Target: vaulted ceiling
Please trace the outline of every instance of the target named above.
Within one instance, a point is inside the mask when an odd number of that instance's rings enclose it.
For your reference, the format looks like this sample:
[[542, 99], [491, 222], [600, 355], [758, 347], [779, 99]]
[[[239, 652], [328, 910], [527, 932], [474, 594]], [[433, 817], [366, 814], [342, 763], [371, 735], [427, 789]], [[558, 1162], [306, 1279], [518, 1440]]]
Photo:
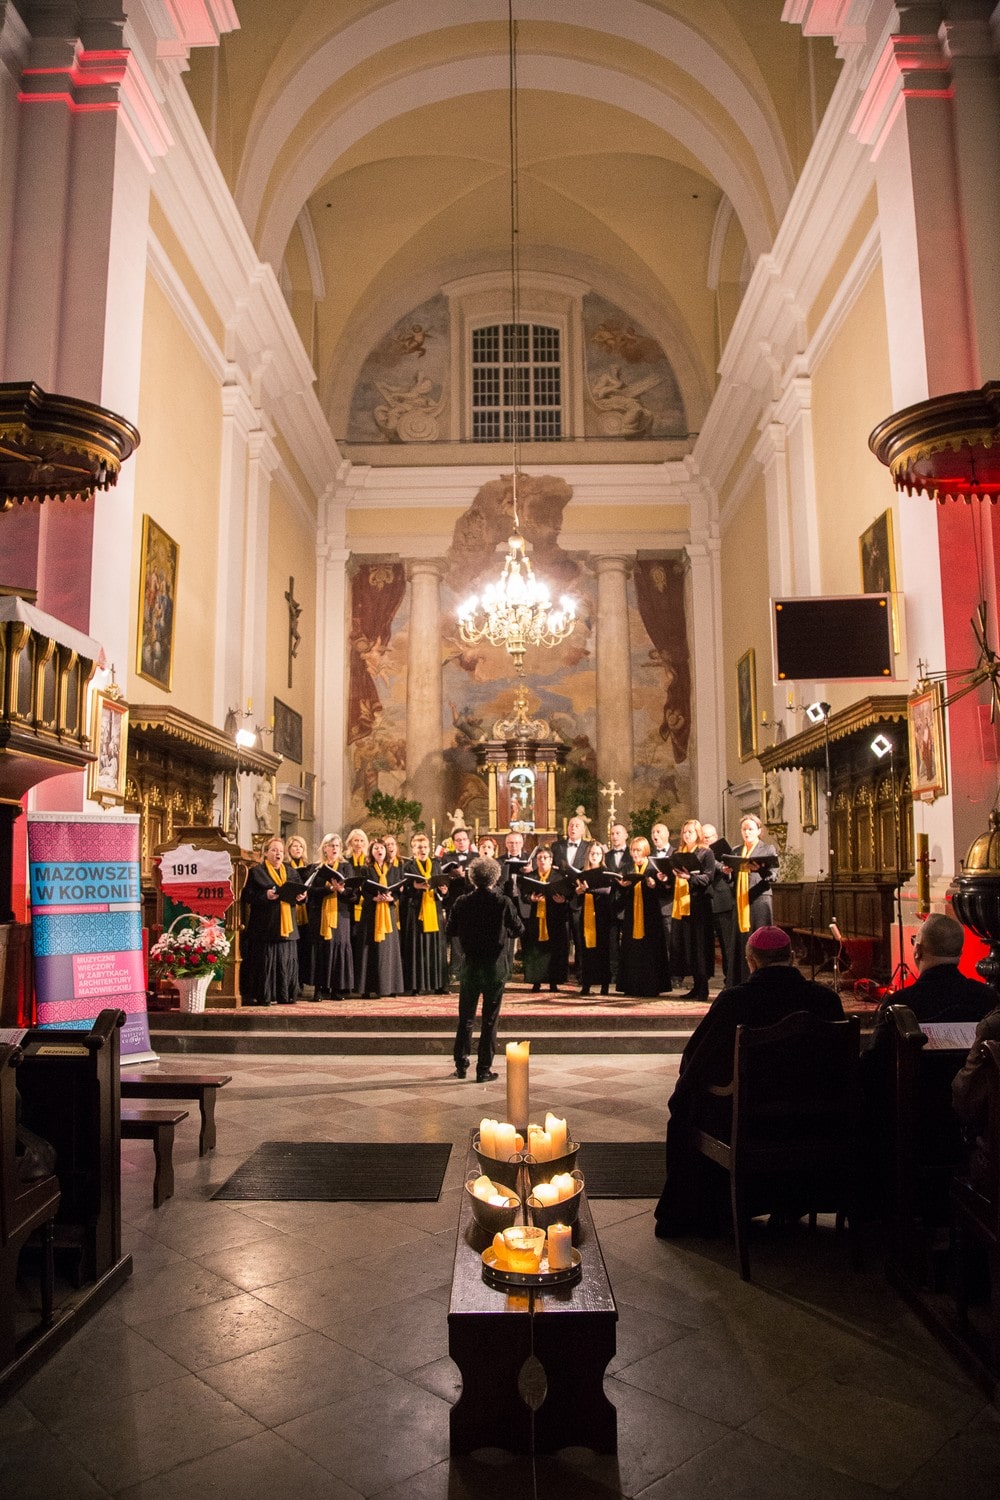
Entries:
[[[509, 260], [506, 0], [235, 0], [242, 28], [224, 37], [221, 51], [194, 54], [189, 89], [259, 254], [282, 275], [324, 393], [365, 355], [365, 342], [451, 278], [479, 271], [503, 271]], [[695, 370], [706, 400], [749, 268], [773, 241], [838, 72], [832, 46], [782, 22], [780, 0], [514, 0], [518, 28], [522, 266], [576, 275], [640, 319]]]

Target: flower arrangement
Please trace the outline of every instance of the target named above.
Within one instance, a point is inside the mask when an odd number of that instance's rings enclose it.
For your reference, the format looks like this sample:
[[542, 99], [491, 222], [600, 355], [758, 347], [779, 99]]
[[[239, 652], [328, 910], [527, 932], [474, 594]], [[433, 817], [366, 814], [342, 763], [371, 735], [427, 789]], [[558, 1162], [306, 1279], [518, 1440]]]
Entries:
[[220, 922], [216, 918], [192, 917], [198, 926], [188, 926], [175, 931], [178, 922], [193, 920], [188, 914], [183, 914], [162, 935], [150, 950], [149, 966], [154, 977], [167, 979], [194, 978], [215, 974], [222, 961], [229, 955], [231, 945]]

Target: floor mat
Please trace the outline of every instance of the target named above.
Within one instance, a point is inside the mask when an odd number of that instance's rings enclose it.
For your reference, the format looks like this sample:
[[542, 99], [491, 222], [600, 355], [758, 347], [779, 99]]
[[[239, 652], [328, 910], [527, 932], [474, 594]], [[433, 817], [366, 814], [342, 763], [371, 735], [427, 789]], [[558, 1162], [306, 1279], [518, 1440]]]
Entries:
[[373, 1201], [400, 1202], [437, 1201], [452, 1147], [447, 1143], [398, 1143], [276, 1142], [264, 1142], [212, 1196], [215, 1200], [244, 1201]]
[[584, 1142], [578, 1154], [577, 1166], [583, 1175], [587, 1197], [594, 1199], [660, 1198], [665, 1174], [663, 1141], [641, 1141], [637, 1142]]

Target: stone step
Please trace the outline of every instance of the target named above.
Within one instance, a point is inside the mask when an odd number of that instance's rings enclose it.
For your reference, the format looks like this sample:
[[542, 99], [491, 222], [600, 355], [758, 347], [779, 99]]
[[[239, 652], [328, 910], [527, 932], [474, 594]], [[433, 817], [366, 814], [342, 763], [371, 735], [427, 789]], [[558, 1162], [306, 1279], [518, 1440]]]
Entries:
[[[150, 1012], [149, 1019], [150, 1033], [173, 1032], [196, 1033], [238, 1032], [280, 1034], [411, 1033], [430, 1032], [453, 1035], [457, 1018], [457, 1002], [452, 1009], [437, 1014], [396, 1012], [382, 1015], [346, 1011], [305, 1012], [283, 1008], [194, 1012]], [[550, 1032], [630, 1032], [681, 1031], [690, 1033], [704, 1014], [704, 1007], [687, 1011], [674, 1010], [660, 1014], [596, 1011], [592, 1015], [585, 1012], [521, 1013], [514, 1007], [507, 1007], [501, 1012], [508, 1029], [528, 1028], [535, 1034]]]
[[[407, 1055], [451, 1057], [454, 1026], [448, 1029], [398, 1030], [333, 1030], [233, 1028], [158, 1028], [150, 1034], [153, 1049], [163, 1055], [235, 1054], [346, 1055]], [[675, 1054], [682, 1051], [691, 1030], [668, 1030], [664, 1028], [535, 1030], [529, 1025], [520, 1025], [515, 1034], [503, 1032], [499, 1046], [512, 1039], [531, 1041], [535, 1054], [595, 1054], [652, 1053]]]

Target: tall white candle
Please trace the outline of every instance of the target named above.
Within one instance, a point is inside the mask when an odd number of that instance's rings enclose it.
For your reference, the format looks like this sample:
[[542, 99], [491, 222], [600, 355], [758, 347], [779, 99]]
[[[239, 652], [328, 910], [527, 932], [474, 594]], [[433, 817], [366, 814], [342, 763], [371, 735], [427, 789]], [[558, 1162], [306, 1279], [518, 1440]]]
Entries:
[[529, 1063], [530, 1043], [526, 1041], [518, 1043], [506, 1043], [506, 1085], [507, 1117], [520, 1132], [524, 1133], [528, 1124], [529, 1096]]
[[496, 1157], [501, 1160], [507, 1161], [515, 1152], [515, 1130], [513, 1125], [508, 1123], [501, 1123], [496, 1126], [495, 1137]]
[[480, 1124], [480, 1150], [484, 1155], [494, 1158], [497, 1156], [495, 1134], [498, 1122], [493, 1119], [483, 1118]]
[[535, 1126], [529, 1126], [528, 1133], [528, 1150], [538, 1162], [550, 1160], [553, 1154], [549, 1135], [547, 1131]]
[[549, 1270], [553, 1271], [570, 1269], [572, 1262], [572, 1230], [570, 1226], [555, 1223], [547, 1229], [547, 1254]]
[[556, 1117], [552, 1112], [547, 1112], [545, 1118], [545, 1128], [550, 1137], [552, 1158], [558, 1158], [566, 1154], [568, 1143], [567, 1120]]

